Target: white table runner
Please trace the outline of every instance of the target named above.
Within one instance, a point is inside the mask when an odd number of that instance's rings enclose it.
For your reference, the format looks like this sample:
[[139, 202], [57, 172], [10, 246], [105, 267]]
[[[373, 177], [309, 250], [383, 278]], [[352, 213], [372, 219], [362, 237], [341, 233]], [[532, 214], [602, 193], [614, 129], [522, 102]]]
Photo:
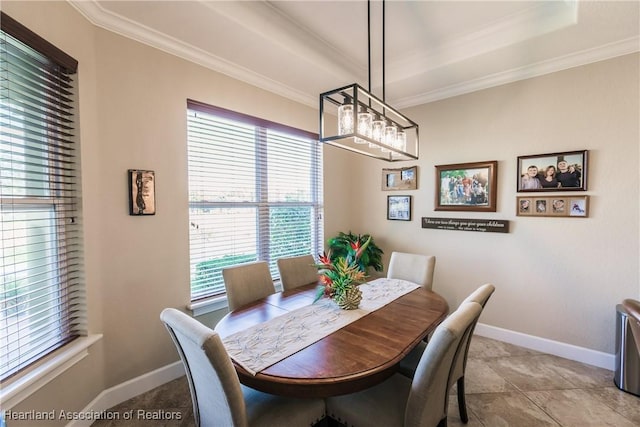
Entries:
[[418, 284], [398, 279], [381, 278], [361, 285], [362, 299], [359, 309], [351, 310], [342, 310], [330, 299], [324, 298], [309, 306], [303, 307], [231, 335], [222, 340], [231, 358], [253, 375], [318, 341], [341, 328], [382, 307], [396, 299], [418, 288]]

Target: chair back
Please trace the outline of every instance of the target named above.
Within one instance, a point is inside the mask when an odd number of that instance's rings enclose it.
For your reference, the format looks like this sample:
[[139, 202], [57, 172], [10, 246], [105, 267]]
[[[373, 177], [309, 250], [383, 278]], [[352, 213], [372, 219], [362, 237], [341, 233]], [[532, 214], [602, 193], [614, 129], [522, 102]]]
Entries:
[[[469, 348], [476, 324], [477, 324], [479, 316], [478, 316], [471, 326], [468, 334], [462, 340], [460, 353], [457, 357], [452, 372], [451, 385], [465, 374]], [[491, 284], [484, 284], [471, 293], [461, 304], [462, 305], [472, 302], [478, 303], [483, 309], [491, 296], [495, 290], [495, 287]]]
[[429, 427], [436, 426], [447, 415], [448, 393], [450, 386], [450, 374], [463, 337], [470, 329], [473, 323], [480, 315], [482, 308], [478, 303], [472, 302], [461, 306], [437, 327], [422, 356], [416, 370], [406, 408], [404, 425], [410, 427]]
[[622, 305], [629, 315], [629, 324], [639, 353], [640, 355], [640, 301], [629, 299], [623, 300]]
[[266, 261], [257, 261], [224, 268], [222, 272], [228, 300], [229, 309], [233, 310], [247, 304], [275, 293], [276, 291], [268, 265]]
[[166, 308], [161, 313], [160, 318], [165, 325], [177, 349], [184, 366], [190, 389], [196, 426], [240, 426], [244, 427], [248, 424], [243, 394], [237, 374], [218, 334], [198, 321], [184, 313], [174, 308]]
[[318, 271], [315, 265], [315, 261], [312, 255], [304, 255], [298, 256], [277, 259], [277, 265], [279, 270], [282, 286], [284, 290], [290, 290], [301, 286], [319, 282], [318, 281]]
[[433, 285], [433, 278], [436, 260], [435, 256], [397, 252], [392, 252], [388, 269], [387, 278], [407, 280], [418, 284], [426, 289], [431, 290]]

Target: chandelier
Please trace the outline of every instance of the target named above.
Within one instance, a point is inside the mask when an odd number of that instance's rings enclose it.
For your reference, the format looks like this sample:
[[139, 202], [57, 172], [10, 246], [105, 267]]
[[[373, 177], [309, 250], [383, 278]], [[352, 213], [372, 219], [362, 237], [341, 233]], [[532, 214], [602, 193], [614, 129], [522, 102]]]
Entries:
[[[367, 4], [368, 42], [368, 63], [369, 85], [368, 90], [355, 83], [320, 94], [320, 124], [319, 141], [325, 143], [372, 157], [388, 161], [397, 161], [418, 159], [418, 125], [394, 108], [385, 102], [385, 0], [382, 1], [382, 100], [371, 93], [371, 12], [369, 0]], [[328, 125], [335, 120], [328, 117], [337, 117], [337, 125]]]

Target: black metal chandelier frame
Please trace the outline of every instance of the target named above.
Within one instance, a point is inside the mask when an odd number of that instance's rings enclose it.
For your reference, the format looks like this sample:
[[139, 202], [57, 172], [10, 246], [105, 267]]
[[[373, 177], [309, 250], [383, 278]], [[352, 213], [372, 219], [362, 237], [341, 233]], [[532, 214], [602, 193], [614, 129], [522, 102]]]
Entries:
[[[320, 94], [320, 103], [319, 108], [320, 120], [319, 141], [365, 155], [388, 161], [398, 161], [418, 159], [419, 151], [419, 130], [418, 125], [396, 109], [388, 105], [385, 100], [385, 1], [382, 2], [382, 91], [383, 95], [382, 100], [371, 93], [371, 13], [369, 0], [368, 5], [368, 58], [369, 90], [365, 90], [362, 86], [356, 83], [328, 91]], [[358, 115], [365, 112], [402, 132], [406, 135], [406, 147], [400, 147], [381, 138], [375, 138], [362, 132], [356, 123]], [[340, 133], [338, 129], [334, 134], [328, 129], [337, 129], [337, 126], [330, 126], [328, 116], [337, 117], [339, 107], [351, 104], [353, 113], [353, 125], [349, 132]]]

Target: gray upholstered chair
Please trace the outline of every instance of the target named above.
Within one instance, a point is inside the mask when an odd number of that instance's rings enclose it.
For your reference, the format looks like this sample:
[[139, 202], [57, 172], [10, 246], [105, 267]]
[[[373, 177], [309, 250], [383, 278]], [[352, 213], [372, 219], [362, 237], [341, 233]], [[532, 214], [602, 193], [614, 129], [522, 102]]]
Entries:
[[195, 319], [176, 309], [166, 308], [160, 316], [171, 336], [183, 363], [191, 392], [195, 422], [197, 427], [230, 426], [238, 427], [255, 426], [267, 427], [278, 426], [311, 426], [325, 417], [325, 405], [323, 399], [306, 399], [288, 398], [267, 394], [241, 385], [235, 370], [218, 334]]
[[[460, 355], [458, 356], [451, 372], [450, 384], [457, 383], [457, 393], [459, 410], [461, 419], [464, 423], [468, 422], [468, 416], [466, 408], [465, 387], [465, 374], [469, 348], [474, 330], [478, 319], [475, 320], [468, 334], [462, 339], [460, 350]], [[423, 342], [411, 351], [399, 364], [399, 372], [404, 375], [410, 378], [414, 376], [419, 361], [422, 354], [425, 350], [426, 344]], [[495, 290], [495, 287], [491, 284], [484, 284], [478, 288], [463, 300], [460, 306], [472, 302], [477, 303], [484, 309], [487, 302]]]
[[623, 300], [622, 305], [629, 315], [629, 324], [639, 353], [640, 355], [640, 301], [629, 299]]
[[435, 256], [397, 252], [392, 252], [388, 269], [387, 278], [407, 280], [418, 284], [426, 289], [431, 290], [433, 285], [433, 278], [436, 260]]
[[482, 307], [476, 303], [469, 303], [463, 305], [446, 319], [437, 327], [420, 360], [413, 380], [400, 374], [396, 374], [379, 384], [363, 391], [346, 395], [326, 398], [327, 414], [332, 418], [350, 426], [378, 426], [393, 427], [397, 426], [426, 427], [446, 426], [448, 398], [447, 393], [450, 387], [450, 372], [455, 362], [455, 358], [463, 338], [481, 313]]
[[277, 259], [277, 265], [279, 270], [282, 286], [284, 290], [290, 290], [301, 286], [319, 282], [318, 281], [318, 269], [314, 266], [316, 263], [312, 255], [303, 255], [301, 256], [297, 256]]
[[275, 293], [276, 291], [270, 271], [267, 262], [263, 261], [257, 261], [224, 268], [222, 271], [230, 311]]

